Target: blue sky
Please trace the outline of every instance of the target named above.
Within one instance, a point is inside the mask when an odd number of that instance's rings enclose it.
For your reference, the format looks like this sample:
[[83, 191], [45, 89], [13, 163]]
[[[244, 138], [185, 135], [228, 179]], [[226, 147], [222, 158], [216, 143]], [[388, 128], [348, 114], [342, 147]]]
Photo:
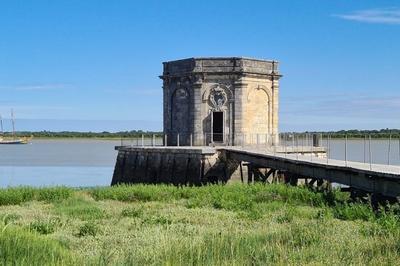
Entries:
[[280, 113], [280, 130], [316, 130], [400, 128], [400, 1], [172, 1], [112, 1], [70, 0], [66, 1], [18, 0], [2, 0], [0, 4], [0, 113], [7, 118], [12, 107], [17, 115], [17, 130], [49, 130], [112, 131], [136, 129], [162, 130], [162, 99], [161, 80], [157, 77], [163, 71], [161, 62], [188, 57], [215, 56], [241, 56], [279, 60], [281, 64]]

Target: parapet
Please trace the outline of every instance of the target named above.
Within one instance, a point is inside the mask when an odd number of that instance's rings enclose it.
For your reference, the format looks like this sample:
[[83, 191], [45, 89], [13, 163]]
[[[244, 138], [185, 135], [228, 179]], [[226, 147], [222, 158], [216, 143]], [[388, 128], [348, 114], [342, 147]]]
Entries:
[[239, 57], [205, 57], [201, 58], [192, 58], [163, 62], [164, 68], [163, 74], [160, 78], [167, 77], [184, 76], [193, 73], [227, 74], [254, 74], [272, 76], [270, 75], [279, 76], [278, 62], [273, 60], [264, 60]]

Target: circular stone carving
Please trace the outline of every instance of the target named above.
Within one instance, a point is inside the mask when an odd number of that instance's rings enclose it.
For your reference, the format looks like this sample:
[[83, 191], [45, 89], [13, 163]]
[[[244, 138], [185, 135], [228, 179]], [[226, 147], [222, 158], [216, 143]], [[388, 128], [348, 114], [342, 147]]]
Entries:
[[218, 84], [218, 86], [212, 89], [211, 88], [209, 99], [212, 105], [216, 110], [220, 110], [227, 101], [227, 96], [223, 88], [221, 88]]

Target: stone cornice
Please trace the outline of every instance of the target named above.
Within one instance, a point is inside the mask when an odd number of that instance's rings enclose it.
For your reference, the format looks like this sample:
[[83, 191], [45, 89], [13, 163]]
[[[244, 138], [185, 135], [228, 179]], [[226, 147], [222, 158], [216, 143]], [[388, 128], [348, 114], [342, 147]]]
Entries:
[[[248, 72], [232, 71], [230, 72], [208, 72], [206, 73], [208, 77], [211, 76], [231, 75], [234, 74], [245, 77], [247, 76], [250, 77], [255, 77], [268, 78], [273, 77], [277, 79], [279, 79], [284, 76], [280, 74], [264, 74]], [[170, 79], [175, 78], [179, 78], [192, 76], [194, 73], [196, 74], [200, 74], [204, 72], [185, 72], [186, 73], [172, 74], [164, 75], [160, 75], [159, 78], [163, 80], [170, 78]]]
[[241, 75], [247, 75], [252, 74], [264, 76], [282, 77], [279, 73], [277, 61], [254, 59], [239, 57], [214, 57], [212, 58], [192, 58], [173, 61], [163, 63], [164, 68], [163, 73], [159, 78], [163, 79], [167, 77], [173, 78], [176, 77], [180, 77], [198, 74], [217, 75], [230, 75], [234, 74]]

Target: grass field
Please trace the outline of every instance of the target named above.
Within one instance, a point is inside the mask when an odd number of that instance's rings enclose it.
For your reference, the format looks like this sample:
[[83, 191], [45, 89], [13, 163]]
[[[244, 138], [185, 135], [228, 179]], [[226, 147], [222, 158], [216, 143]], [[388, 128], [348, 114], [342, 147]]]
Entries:
[[49, 188], [10, 188], [0, 190], [0, 265], [7, 265], [211, 265], [320, 264], [346, 265], [351, 264], [400, 264], [400, 223], [397, 205], [375, 214], [367, 204], [350, 203], [347, 195], [337, 191], [325, 193], [311, 191], [305, 188], [280, 185], [251, 185], [233, 184], [224, 186], [184, 187], [145, 185], [110, 187], [89, 189]]

